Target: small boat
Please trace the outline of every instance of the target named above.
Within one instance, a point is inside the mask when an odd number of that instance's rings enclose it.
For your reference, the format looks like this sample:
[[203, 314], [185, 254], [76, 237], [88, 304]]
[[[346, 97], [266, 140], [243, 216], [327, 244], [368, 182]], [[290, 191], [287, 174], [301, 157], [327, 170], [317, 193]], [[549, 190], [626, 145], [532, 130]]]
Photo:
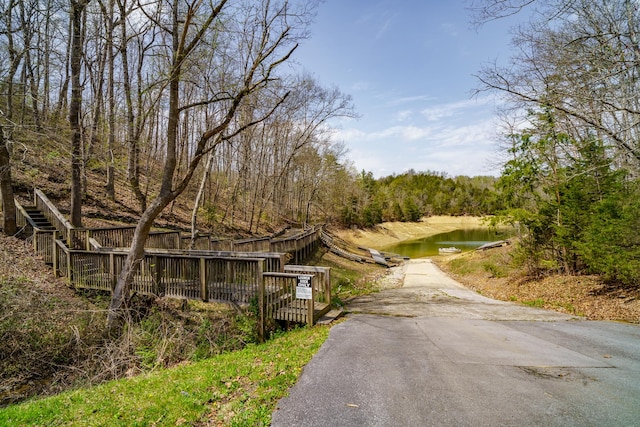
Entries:
[[446, 247], [444, 248], [439, 248], [439, 253], [442, 254], [453, 254], [462, 252], [462, 250], [458, 248], [454, 247]]

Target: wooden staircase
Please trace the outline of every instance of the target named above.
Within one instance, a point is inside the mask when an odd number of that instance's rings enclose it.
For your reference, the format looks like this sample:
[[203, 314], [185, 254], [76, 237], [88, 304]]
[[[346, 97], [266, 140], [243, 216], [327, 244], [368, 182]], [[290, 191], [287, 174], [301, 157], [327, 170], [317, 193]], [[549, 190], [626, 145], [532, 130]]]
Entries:
[[29, 206], [27, 207], [23, 207], [25, 212], [28, 216], [29, 222], [36, 228], [43, 230], [57, 230], [37, 207], [33, 206]]

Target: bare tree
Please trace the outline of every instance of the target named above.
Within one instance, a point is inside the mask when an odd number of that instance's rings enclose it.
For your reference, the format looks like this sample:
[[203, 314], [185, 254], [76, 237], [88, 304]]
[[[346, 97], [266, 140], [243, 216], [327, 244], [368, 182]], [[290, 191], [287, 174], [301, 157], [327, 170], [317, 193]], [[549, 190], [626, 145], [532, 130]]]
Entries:
[[4, 104], [5, 112], [0, 111], [0, 157], [0, 200], [3, 213], [3, 229], [5, 234], [12, 235], [16, 233], [16, 209], [13, 192], [13, 184], [11, 174], [11, 160], [8, 135], [4, 133], [13, 125], [12, 121], [13, 117], [14, 79], [23, 54], [18, 50], [14, 38], [15, 29], [13, 23], [13, 17], [17, 6], [14, 0], [8, 2], [3, 4], [4, 8], [0, 12], [2, 27], [0, 27], [0, 35], [6, 38], [6, 65], [8, 61], [8, 68], [2, 72], [2, 81], [5, 87], [6, 95]]
[[[546, 12], [539, 19], [519, 28], [513, 41], [518, 50], [509, 66], [488, 65], [483, 68], [478, 75], [480, 90], [491, 90], [504, 94], [516, 109], [524, 110], [536, 106], [548, 106], [556, 110], [557, 124], [579, 140], [589, 136], [591, 132], [596, 132], [616, 151], [619, 162], [627, 163], [637, 170], [640, 166], [640, 147], [637, 143], [640, 129], [640, 105], [637, 96], [640, 59], [637, 35], [640, 24], [640, 16], [629, 0], [607, 1], [569, 0], [537, 0], [535, 5]], [[498, 1], [486, 1], [487, 5], [495, 5]]]
[[[298, 14], [288, 1], [245, 2], [235, 9], [229, 0], [220, 0], [212, 4], [206, 4], [202, 1], [185, 3], [175, 0], [169, 4], [153, 5], [156, 10], [168, 11], [168, 15], [160, 16], [156, 23], [167, 35], [170, 48], [167, 54], [169, 65], [167, 71], [168, 101], [164, 167], [159, 190], [157, 195], [142, 214], [135, 231], [131, 247], [115, 288], [110, 305], [107, 325], [110, 330], [118, 325], [126, 309], [130, 286], [137, 268], [144, 254], [144, 244], [155, 219], [169, 203], [177, 198], [186, 188], [204, 156], [218, 144], [231, 138], [268, 117], [283, 100], [278, 100], [264, 116], [238, 127], [231, 127], [244, 100], [268, 87], [276, 77], [276, 69], [288, 60], [297, 45], [296, 40], [303, 34], [310, 10], [308, 2]], [[232, 47], [232, 51], [218, 52], [225, 60], [232, 60], [236, 67], [233, 81], [217, 87], [222, 91], [203, 91], [201, 100], [181, 100], [181, 89], [189, 72], [198, 67], [198, 53], [205, 57], [207, 52], [215, 51], [219, 46]], [[198, 108], [221, 109], [200, 133], [187, 168], [181, 176], [176, 176], [176, 170], [179, 141], [178, 128], [181, 114], [188, 110]], [[232, 40], [226, 44], [217, 44], [217, 38], [225, 36]]]
[[0, 202], [2, 203], [3, 219], [3, 229], [5, 234], [9, 235], [13, 235], [17, 232], [16, 219], [16, 206], [15, 204], [12, 184], [11, 169], [10, 155], [8, 147], [8, 139], [5, 135], [5, 130], [3, 126], [0, 126]]
[[71, 224], [78, 227], [82, 226], [82, 182], [81, 127], [82, 90], [81, 79], [81, 63], [83, 54], [82, 27], [82, 16], [90, 0], [71, 0], [70, 20], [71, 20], [72, 37], [70, 61], [71, 67], [71, 98], [69, 112], [69, 121], [72, 133], [71, 144]]

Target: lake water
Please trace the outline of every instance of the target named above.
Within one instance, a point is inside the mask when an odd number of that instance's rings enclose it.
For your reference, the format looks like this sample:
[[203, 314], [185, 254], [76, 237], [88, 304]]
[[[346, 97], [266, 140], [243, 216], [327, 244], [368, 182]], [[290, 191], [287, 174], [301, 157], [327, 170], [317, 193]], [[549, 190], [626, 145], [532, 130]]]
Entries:
[[455, 247], [465, 251], [472, 250], [484, 244], [500, 240], [505, 240], [514, 234], [509, 230], [491, 230], [484, 228], [472, 229], [457, 230], [420, 239], [402, 242], [382, 249], [384, 251], [398, 254], [412, 258], [416, 258], [432, 256], [439, 254], [439, 248]]

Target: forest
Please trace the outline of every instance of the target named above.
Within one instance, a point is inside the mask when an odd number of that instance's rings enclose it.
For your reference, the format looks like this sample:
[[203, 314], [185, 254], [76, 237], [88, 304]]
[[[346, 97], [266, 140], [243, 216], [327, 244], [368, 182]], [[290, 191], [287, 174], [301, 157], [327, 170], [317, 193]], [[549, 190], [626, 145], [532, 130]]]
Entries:
[[470, 7], [475, 25], [481, 26], [502, 17], [527, 11], [529, 19], [513, 30], [514, 55], [507, 64], [486, 64], [479, 69], [477, 93], [492, 92], [503, 101], [500, 113], [505, 127], [501, 143], [505, 159], [500, 177], [450, 177], [444, 172], [412, 170], [377, 179], [369, 171], [356, 171], [348, 157], [348, 142], [332, 140], [334, 118], [357, 117], [350, 96], [335, 87], [323, 87], [311, 74], [298, 71], [290, 56], [305, 39], [319, 2], [220, 0], [216, 2], [163, 0], [146, 3], [124, 0], [35, 0], [31, 1], [1, 0], [0, 29], [0, 186], [3, 203], [4, 233], [15, 233], [13, 197], [40, 185], [57, 184], [58, 197], [67, 200], [70, 221], [81, 227], [83, 203], [102, 198], [125, 204], [138, 215], [139, 240], [144, 238], [156, 220], [179, 200], [191, 211], [190, 230], [257, 234], [287, 223], [322, 223], [366, 227], [386, 221], [416, 221], [426, 215], [495, 215], [495, 222], [517, 223], [524, 230], [522, 243], [531, 271], [594, 272], [631, 284], [637, 277], [637, 180], [640, 155], [637, 144], [640, 109], [637, 84], [640, 61], [638, 5], [632, 0], [605, 2], [550, 0], [476, 1]]
[[517, 224], [522, 228], [521, 250], [522, 260], [533, 274], [556, 272], [568, 274], [597, 274], [617, 284], [636, 287], [640, 278], [639, 197], [638, 175], [640, 163], [639, 137], [640, 125], [639, 83], [640, 63], [640, 13], [637, 2], [632, 0], [600, 1], [577, 0], [505, 1], [474, 1], [474, 20], [479, 26], [508, 15], [528, 13], [529, 21], [514, 29], [513, 42], [515, 53], [507, 64], [487, 64], [478, 73], [478, 92], [490, 92], [502, 97], [505, 101], [502, 111], [505, 127], [502, 143], [506, 159], [496, 188], [506, 208], [496, 214], [495, 221]]
[[[295, 5], [289, 2], [219, 2], [215, 4], [174, 2], [92, 1], [2, 1], [1, 79], [2, 173], [3, 200], [11, 205], [13, 188], [23, 191], [53, 181], [64, 185], [51, 197], [69, 199], [69, 217], [76, 226], [82, 225], [82, 208], [89, 195], [125, 202], [141, 215], [161, 195], [163, 208], [156, 208], [152, 217], [183, 193], [192, 211], [191, 230], [216, 231], [235, 228], [252, 235], [288, 222], [370, 226], [385, 220], [416, 220], [428, 214], [491, 214], [492, 178], [449, 178], [443, 173], [409, 173], [375, 180], [371, 173], [354, 171], [344, 143], [331, 141], [331, 119], [356, 116], [350, 98], [337, 88], [322, 87], [313, 76], [284, 67], [298, 43], [303, 43], [316, 4]], [[10, 234], [11, 206], [7, 206], [4, 229]], [[36, 164], [44, 173], [32, 171]]]
[[[382, 178], [355, 168], [348, 151], [349, 142], [333, 139], [337, 120], [359, 116], [350, 96], [337, 87], [326, 87], [292, 60], [296, 48], [310, 37], [309, 27], [322, 0], [0, 0], [0, 197], [2, 201], [2, 233], [12, 236], [18, 232], [14, 199], [28, 200], [36, 188], [44, 190], [76, 227], [114, 222], [137, 225], [133, 241], [110, 302], [96, 319], [94, 308], [83, 308], [76, 336], [51, 334], [49, 324], [64, 323], [69, 312], [31, 292], [35, 263], [21, 269], [18, 282], [0, 281], [5, 296], [15, 296], [35, 312], [15, 309], [16, 319], [3, 317], [8, 343], [1, 349], [33, 367], [46, 367], [45, 378], [61, 366], [76, 366], [71, 358], [101, 366], [81, 369], [94, 383], [128, 375], [130, 366], [154, 368], [240, 348], [250, 342], [243, 334], [238, 339], [228, 330], [248, 328], [245, 317], [216, 314], [215, 329], [206, 316], [193, 322], [181, 307], [143, 302], [136, 319], [143, 329], [117, 335], [130, 304], [128, 288], [152, 227], [175, 228], [185, 233], [232, 237], [267, 235], [287, 225], [330, 224], [337, 227], [372, 227], [385, 221], [419, 221], [427, 215], [488, 216], [494, 225], [510, 224], [520, 231], [508, 259], [523, 266], [529, 276], [596, 275], [618, 289], [637, 288], [640, 279], [640, 12], [637, 0], [469, 0], [472, 21], [479, 29], [495, 20], [518, 14], [527, 18], [513, 30], [513, 56], [507, 61], [478, 65], [476, 94], [490, 94], [500, 101], [498, 114], [503, 124], [500, 145], [501, 176], [449, 176], [446, 172], [406, 170]], [[27, 259], [26, 246], [4, 237], [0, 260], [11, 268], [17, 258]], [[182, 338], [195, 338], [172, 353], [155, 354], [151, 349]], [[3, 297], [0, 306], [8, 312], [11, 299]], [[41, 358], [52, 348], [57, 357]], [[8, 259], [10, 246], [19, 256]], [[339, 278], [344, 285], [352, 282], [348, 276]], [[15, 348], [35, 356], [30, 360]]]

